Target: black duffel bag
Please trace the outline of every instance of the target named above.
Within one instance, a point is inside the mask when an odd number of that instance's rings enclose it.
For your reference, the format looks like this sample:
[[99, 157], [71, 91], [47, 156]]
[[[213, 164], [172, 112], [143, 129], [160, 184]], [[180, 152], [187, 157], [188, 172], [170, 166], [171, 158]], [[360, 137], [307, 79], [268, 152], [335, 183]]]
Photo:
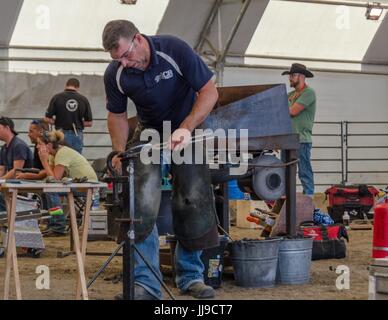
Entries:
[[346, 257], [346, 246], [345, 239], [349, 243], [349, 239], [347, 231], [343, 224], [335, 224], [326, 226], [324, 225], [318, 225], [311, 221], [307, 221], [300, 224], [300, 228], [304, 236], [309, 237], [313, 237], [312, 260], [329, 259], [340, 259]]

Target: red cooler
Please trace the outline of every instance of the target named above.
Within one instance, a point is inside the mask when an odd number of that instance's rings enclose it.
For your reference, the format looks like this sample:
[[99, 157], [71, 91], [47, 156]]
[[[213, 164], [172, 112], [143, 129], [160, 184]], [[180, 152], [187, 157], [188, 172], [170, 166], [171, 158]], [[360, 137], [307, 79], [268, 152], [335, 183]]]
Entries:
[[381, 203], [383, 204], [376, 205], [374, 209], [373, 237], [373, 251], [372, 258], [383, 258], [388, 257], [388, 203]]

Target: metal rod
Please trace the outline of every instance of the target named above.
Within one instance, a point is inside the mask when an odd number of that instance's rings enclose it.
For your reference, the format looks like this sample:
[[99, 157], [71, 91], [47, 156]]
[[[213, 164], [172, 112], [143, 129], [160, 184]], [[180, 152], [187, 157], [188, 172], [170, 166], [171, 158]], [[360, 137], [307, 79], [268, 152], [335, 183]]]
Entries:
[[344, 130], [342, 122], [340, 127], [341, 131], [341, 164], [342, 178], [341, 182], [344, 183], [345, 183], [345, 178], [344, 171], [345, 167], [344, 160], [344, 151], [343, 153], [344, 147], [344, 138], [345, 140], [344, 134]]
[[388, 171], [348, 171], [348, 173], [388, 173]]
[[[334, 5], [338, 6], [341, 5], [355, 7], [362, 7], [367, 8], [369, 3], [370, 4], [372, 3], [371, 2], [351, 1], [347, 1], [341, 0], [343, 1], [337, 0], [276, 0], [278, 1], [289, 2], [293, 2], [310, 3], [315, 4]], [[383, 9], [388, 9], [388, 4], [381, 3], [380, 7], [385, 8]]]
[[318, 122], [314, 122], [314, 124], [324, 124], [333, 125], [342, 124], [342, 122], [340, 121], [335, 121], [331, 122], [327, 121], [316, 121]]
[[366, 134], [360, 133], [362, 134], [348, 134], [348, 136], [368, 136], [366, 137], [373, 136], [388, 136], [388, 134], [378, 133], [374, 133], [368, 134], [370, 133], [364, 133]]
[[349, 161], [388, 161], [388, 158], [351, 158], [349, 159], [347, 160]]
[[223, 1], [224, 0], [215, 0], [213, 4], [213, 6], [206, 20], [204, 27], [203, 27], [194, 49], [197, 53], [198, 52], [202, 49], [203, 42], [209, 32], [209, 30], [213, 22], [219, 7], [220, 7]]
[[344, 121], [344, 144], [343, 148], [345, 149], [345, 158], [344, 165], [345, 163], [344, 176], [344, 181], [345, 183], [348, 182], [348, 148], [349, 150], [348, 141], [348, 122], [346, 121]]
[[[367, 62], [362, 60], [340, 59], [318, 58], [307, 57], [299, 56], [286, 56], [257, 54], [230, 53], [231, 52], [226, 55], [227, 58], [255, 58], [260, 59], [283, 60], [301, 61], [318, 62], [339, 63], [358, 64], [373, 65], [382, 66], [380, 65], [388, 66], [388, 62], [371, 61]], [[206, 51], [201, 54], [207, 56], [212, 56], [212, 52]]]
[[245, 1], [242, 6], [239, 14], [233, 26], [230, 34], [226, 42], [226, 44], [224, 50], [219, 59], [220, 62], [223, 63], [230, 48], [232, 42], [244, 16], [251, 2], [251, 0], [245, 0]]
[[118, 253], [123, 246], [125, 242], [124, 241], [119, 244], [119, 246], [113, 252], [100, 268], [95, 274], [89, 282], [88, 281], [87, 288], [88, 288], [91, 286], [100, 275], [101, 273], [105, 271], [105, 270], [109, 264]]
[[64, 62], [85, 63], [109, 63], [113, 60], [111, 59], [96, 59], [68, 58], [53, 58], [45, 57], [47, 58], [35, 57], [0, 57], [0, 61], [13, 61], [34, 62]]
[[230, 232], [230, 216], [229, 205], [229, 201], [228, 184], [223, 182], [221, 186], [223, 198], [222, 202], [222, 206], [221, 219], [220, 224], [224, 231], [225, 230], [227, 234], [228, 233]]
[[320, 136], [329, 137], [327, 136], [335, 137], [339, 137], [342, 135], [340, 134], [312, 134], [312, 136]]
[[59, 47], [53, 46], [31, 46], [15, 45], [3, 46], [5, 45], [0, 45], [0, 49], [7, 50], [12, 50], [10, 49], [17, 50], [37, 50], [58, 51], [67, 51], [88, 52], [104, 52], [106, 51], [102, 48], [81, 47], [63, 47], [57, 46]]
[[[296, 163], [286, 167], [286, 200], [287, 198], [286, 205], [286, 233], [292, 237], [296, 236], [297, 231], [296, 228]], [[297, 159], [296, 154], [296, 150], [285, 150], [286, 154], [286, 162], [291, 162]]]
[[134, 157], [129, 160], [129, 199], [130, 225], [128, 234], [126, 238], [129, 238], [129, 254], [130, 272], [129, 276], [130, 290], [130, 294], [129, 296], [130, 300], [134, 300], [135, 296], [134, 290], [135, 282], [135, 276], [134, 272], [135, 266], [135, 228], [134, 224], [135, 216], [135, 201], [134, 178]]
[[[354, 74], [377, 75], [385, 76], [388, 75], [388, 72], [380, 72], [361, 70], [351, 70], [341, 69], [321, 68], [317, 68], [312, 67], [310, 70], [318, 72], [335, 73]], [[225, 62], [224, 66], [228, 68], [238, 68], [261, 69], [275, 69], [284, 70], [290, 67], [289, 66], [269, 65], [251, 64], [235, 63], [231, 63]]]
[[[146, 144], [136, 146], [137, 151], [133, 151], [129, 150], [130, 156], [131, 157], [140, 154], [142, 150], [146, 147], [150, 149], [158, 150], [162, 150], [167, 149], [169, 144], [168, 142], [164, 142], [164, 143], [157, 144], [145, 143]], [[207, 140], [211, 140], [216, 138], [212, 135], [210, 133], [208, 134], [204, 133], [206, 134], [197, 135], [192, 137], [189, 143], [193, 144], [199, 142], [203, 142]]]
[[341, 171], [314, 171], [314, 174], [340, 174], [343, 172]]
[[341, 146], [315, 146], [312, 148], [319, 149], [341, 149]]
[[375, 124], [388, 124], [388, 121], [348, 121], [348, 124]]
[[388, 146], [348, 146], [348, 149], [359, 149], [370, 148], [368, 149], [372, 148], [381, 149], [388, 148]]

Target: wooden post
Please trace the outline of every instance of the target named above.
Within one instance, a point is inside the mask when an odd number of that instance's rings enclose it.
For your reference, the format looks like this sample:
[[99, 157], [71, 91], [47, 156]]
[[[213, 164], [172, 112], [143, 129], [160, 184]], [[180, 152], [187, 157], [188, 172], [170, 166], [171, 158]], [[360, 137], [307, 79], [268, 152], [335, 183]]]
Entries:
[[4, 300], [9, 300], [9, 291], [11, 271], [11, 263], [14, 270], [14, 278], [16, 290], [16, 296], [17, 300], [21, 300], [21, 292], [19, 274], [18, 268], [16, 246], [14, 234], [15, 224], [16, 210], [17, 190], [12, 190], [11, 193], [8, 189], [5, 195], [8, 217], [8, 230], [7, 241], [6, 260], [6, 264], [4, 288]]
[[[89, 222], [90, 210], [92, 198], [92, 188], [88, 188], [87, 192], [86, 201], [83, 218], [82, 229], [81, 253], [84, 266], [85, 264], [86, 251], [88, 234]], [[77, 299], [81, 299], [81, 285], [80, 278], [78, 278], [77, 281], [77, 288], [76, 293]]]
[[[84, 265], [82, 256], [81, 251], [78, 231], [76, 218], [76, 214], [74, 204], [74, 196], [71, 190], [68, 194], [69, 209], [71, 226], [72, 230], [75, 251], [77, 259], [78, 272], [81, 285], [81, 289], [82, 295], [84, 300], [88, 300], [88, 292], [87, 292], [85, 276], [84, 271]], [[78, 298], [77, 293], [75, 298]]]

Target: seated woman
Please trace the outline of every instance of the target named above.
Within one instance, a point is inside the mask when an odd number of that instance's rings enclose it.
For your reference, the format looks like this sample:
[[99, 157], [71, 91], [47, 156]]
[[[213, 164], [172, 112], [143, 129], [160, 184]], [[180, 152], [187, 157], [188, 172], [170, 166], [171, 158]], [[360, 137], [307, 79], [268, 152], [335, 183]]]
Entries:
[[86, 177], [90, 182], [92, 181], [97, 182], [98, 180], [96, 173], [85, 157], [80, 154], [72, 148], [65, 146], [64, 137], [63, 132], [56, 130], [58, 131], [45, 131], [38, 139], [38, 154], [43, 166], [47, 173], [47, 176], [52, 176], [57, 180], [61, 180], [65, 175], [73, 179]]
[[[45, 131], [38, 137], [38, 154], [44, 168], [46, 170], [47, 176], [52, 176], [57, 180], [61, 180], [65, 176], [69, 177], [73, 179], [86, 177], [89, 182], [97, 182], [98, 180], [96, 173], [85, 157], [80, 154], [72, 148], [65, 146], [64, 135], [61, 131]], [[77, 193], [78, 196], [84, 196], [84, 193]], [[60, 224], [63, 226], [65, 221], [61, 221]]]

